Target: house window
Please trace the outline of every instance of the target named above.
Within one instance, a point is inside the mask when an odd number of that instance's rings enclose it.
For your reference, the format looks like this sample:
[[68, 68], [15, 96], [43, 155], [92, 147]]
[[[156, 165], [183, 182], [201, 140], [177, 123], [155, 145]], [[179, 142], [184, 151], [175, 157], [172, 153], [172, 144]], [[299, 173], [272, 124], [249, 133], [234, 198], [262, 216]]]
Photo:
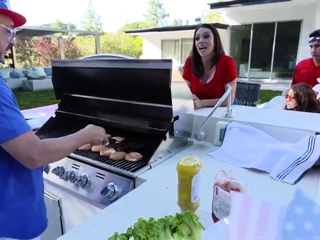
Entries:
[[182, 39], [181, 42], [181, 65], [184, 65], [185, 61], [190, 54], [190, 53], [192, 49], [193, 43], [193, 39]]
[[173, 66], [176, 67], [183, 66], [187, 57], [188, 57], [191, 51], [193, 42], [193, 39], [171, 39], [169, 40], [162, 40], [162, 59], [172, 59], [173, 63]]
[[162, 59], [172, 59], [174, 65], [176, 66], [180, 64], [180, 40], [178, 39], [176, 40], [162, 40]]

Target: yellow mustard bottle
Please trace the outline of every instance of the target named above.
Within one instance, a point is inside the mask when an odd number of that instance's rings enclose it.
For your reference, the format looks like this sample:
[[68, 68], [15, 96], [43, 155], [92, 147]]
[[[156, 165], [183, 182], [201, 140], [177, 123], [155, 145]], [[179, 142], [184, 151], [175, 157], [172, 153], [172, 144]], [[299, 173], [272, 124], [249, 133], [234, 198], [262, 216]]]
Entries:
[[200, 184], [199, 180], [200, 176], [200, 171], [202, 167], [202, 163], [198, 158], [191, 156], [180, 159], [177, 165], [178, 181], [178, 204], [181, 210], [184, 211], [188, 210], [194, 212], [197, 210], [200, 204]]

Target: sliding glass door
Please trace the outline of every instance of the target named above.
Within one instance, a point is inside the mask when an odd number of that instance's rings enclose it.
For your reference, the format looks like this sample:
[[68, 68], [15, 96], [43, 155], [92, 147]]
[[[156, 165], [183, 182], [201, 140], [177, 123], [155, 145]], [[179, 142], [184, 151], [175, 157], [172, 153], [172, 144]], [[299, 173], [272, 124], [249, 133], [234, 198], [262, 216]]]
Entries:
[[296, 64], [297, 54], [299, 42], [301, 23], [300, 21], [294, 21], [292, 22], [279, 22], [277, 25], [276, 42], [275, 46], [274, 59], [273, 71], [276, 75], [276, 78], [281, 79], [292, 79], [294, 68]]
[[288, 22], [258, 23], [247, 25], [231, 26], [231, 40], [230, 55], [234, 58], [237, 65], [239, 78], [254, 79], [282, 79], [291, 80], [296, 62], [296, 58], [298, 49], [300, 33], [301, 21], [292, 21]]
[[261, 23], [257, 24], [253, 24], [252, 46], [251, 55], [251, 62], [249, 72], [249, 77], [253, 79], [261, 78], [264, 79], [268, 79], [273, 76], [271, 76], [271, 71], [272, 57], [274, 38], [275, 23]]
[[231, 29], [231, 41], [230, 54], [234, 59], [236, 63], [237, 68], [239, 77], [243, 78], [247, 78], [247, 74], [249, 65], [250, 47], [251, 29], [251, 24], [249, 25], [243, 25], [233, 26]]

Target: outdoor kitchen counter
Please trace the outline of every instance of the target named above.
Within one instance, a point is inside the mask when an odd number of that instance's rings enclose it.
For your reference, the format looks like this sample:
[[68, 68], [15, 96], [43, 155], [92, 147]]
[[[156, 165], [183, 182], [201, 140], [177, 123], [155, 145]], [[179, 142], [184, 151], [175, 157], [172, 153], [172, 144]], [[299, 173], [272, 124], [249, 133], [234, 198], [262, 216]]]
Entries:
[[272, 179], [268, 174], [251, 171], [228, 164], [214, 159], [207, 154], [207, 153], [218, 148], [209, 143], [204, 143], [194, 142], [194, 144], [153, 169], [139, 176], [147, 181], [133, 191], [113, 204], [109, 206], [90, 220], [80, 225], [63, 236], [59, 240], [87, 239], [94, 240], [107, 240], [115, 231], [123, 232], [141, 217], [146, 218], [152, 217], [159, 218], [165, 215], [174, 214], [180, 210], [176, 202], [177, 196], [177, 179], [176, 166], [178, 161], [185, 156], [195, 155], [201, 159], [203, 166], [201, 173], [201, 204], [197, 213], [200, 218], [202, 224], [206, 228], [213, 224], [211, 217], [212, 199], [212, 190], [214, 177], [217, 172], [222, 169], [230, 169], [238, 172], [246, 179], [248, 187], [248, 193], [257, 196], [276, 201], [281, 204], [285, 204], [289, 202], [297, 188], [303, 189], [306, 195], [316, 200], [318, 188], [320, 172], [319, 170], [312, 170], [304, 176], [302, 180], [295, 185], [285, 184]]

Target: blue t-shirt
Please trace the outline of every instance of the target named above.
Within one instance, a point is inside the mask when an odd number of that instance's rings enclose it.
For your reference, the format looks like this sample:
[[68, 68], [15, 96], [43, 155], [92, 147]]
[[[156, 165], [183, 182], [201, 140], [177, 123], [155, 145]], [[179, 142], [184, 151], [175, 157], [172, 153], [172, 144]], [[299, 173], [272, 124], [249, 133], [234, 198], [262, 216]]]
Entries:
[[[22, 239], [30, 239], [38, 237], [47, 227], [47, 221], [44, 197], [43, 168], [33, 169], [27, 168], [14, 158], [0, 146], [0, 237]], [[20, 111], [14, 95], [11, 90], [0, 77], [0, 145], [18, 136], [31, 130]]]

